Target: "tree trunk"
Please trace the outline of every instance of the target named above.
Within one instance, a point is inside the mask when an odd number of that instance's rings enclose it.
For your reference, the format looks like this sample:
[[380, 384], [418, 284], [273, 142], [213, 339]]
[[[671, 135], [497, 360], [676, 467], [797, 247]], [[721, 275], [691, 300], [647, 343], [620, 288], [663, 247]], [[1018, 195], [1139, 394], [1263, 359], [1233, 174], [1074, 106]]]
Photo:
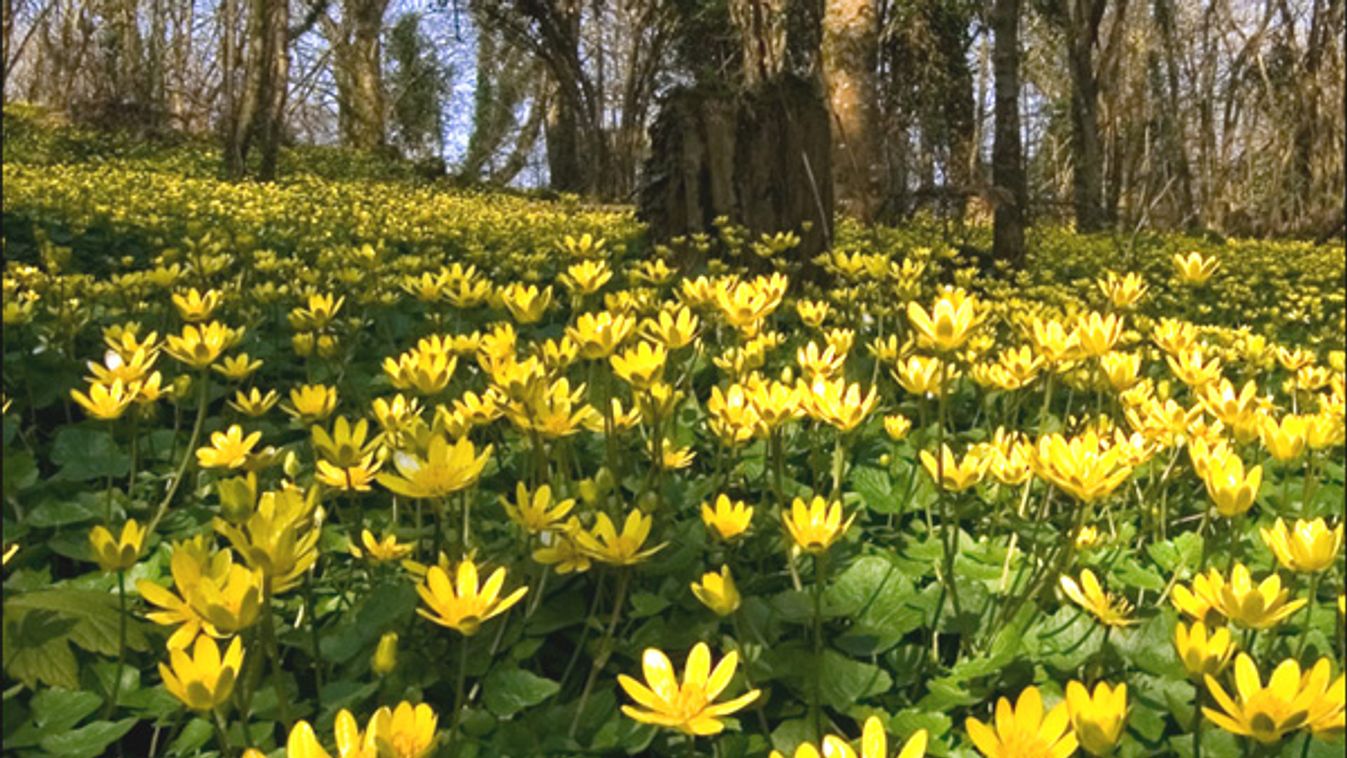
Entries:
[[1098, 123], [1098, 84], [1094, 68], [1093, 50], [1107, 0], [1058, 0], [1067, 40], [1067, 62], [1072, 88], [1070, 111], [1072, 128], [1073, 188], [1076, 229], [1081, 232], [1096, 232], [1104, 226], [1103, 197], [1103, 156]]
[[375, 150], [385, 145], [386, 104], [382, 76], [381, 32], [388, 0], [344, 0], [340, 26], [323, 17], [333, 52], [334, 74], [338, 87], [339, 128], [344, 145], [363, 150]]
[[832, 161], [834, 190], [839, 209], [867, 223], [873, 219], [881, 199], [879, 145], [876, 105], [878, 98], [875, 76], [878, 36], [878, 10], [876, 0], [827, 0], [822, 41], [823, 72], [832, 118]]
[[274, 180], [282, 135], [289, 68], [288, 43], [288, 3], [284, 0], [253, 0], [250, 14], [244, 90], [240, 99], [239, 112], [227, 141], [225, 153], [225, 167], [227, 176], [232, 179], [242, 178], [246, 169], [246, 160], [255, 139], [260, 152], [257, 177], [264, 181]]
[[1172, 0], [1154, 0], [1153, 11], [1155, 21], [1160, 34], [1164, 53], [1165, 91], [1166, 99], [1159, 109], [1166, 142], [1181, 213], [1176, 216], [1176, 220], [1186, 226], [1200, 226], [1202, 222], [1200, 210], [1194, 200], [1192, 174], [1187, 155], [1183, 113], [1180, 107], [1180, 93], [1179, 54], [1175, 31], [1175, 8]]
[[994, 118], [994, 140], [992, 164], [994, 218], [993, 251], [995, 257], [1021, 267], [1025, 259], [1024, 229], [1027, 206], [1027, 187], [1022, 155], [1019, 110], [1020, 86], [1020, 63], [1019, 40], [1020, 0], [994, 0], [991, 16], [991, 26], [994, 37], [992, 60], [995, 89]]

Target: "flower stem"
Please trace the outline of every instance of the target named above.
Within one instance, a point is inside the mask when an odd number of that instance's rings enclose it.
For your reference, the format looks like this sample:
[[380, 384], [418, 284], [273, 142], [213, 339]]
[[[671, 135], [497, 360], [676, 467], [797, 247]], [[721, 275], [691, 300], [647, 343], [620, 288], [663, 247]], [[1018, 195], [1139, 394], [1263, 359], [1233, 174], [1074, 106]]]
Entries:
[[611, 615], [603, 636], [600, 641], [599, 652], [593, 662], [580, 697], [577, 708], [567, 735], [573, 738], [598, 675], [605, 665], [612, 652], [612, 642], [616, 627], [619, 621], [632, 573], [626, 569], [620, 569], [620, 574]]
[[213, 721], [220, 744], [221, 751], [221, 755], [232, 755], [234, 751], [229, 741], [228, 734], [228, 727], [221, 713], [217, 708], [212, 711], [213, 717]]
[[107, 720], [114, 712], [119, 697], [122, 671], [125, 659], [127, 628], [127, 616], [125, 590], [125, 569], [117, 571], [118, 583], [119, 622], [118, 627], [118, 656], [109, 698], [104, 710], [103, 719]]
[[457, 736], [457, 732], [466, 704], [465, 700], [466, 674], [469, 640], [467, 635], [460, 634], [460, 649], [459, 664], [455, 684], [455, 701], [454, 712], [447, 740], [447, 747], [452, 748]]
[[1309, 592], [1305, 608], [1303, 625], [1295, 653], [1294, 658], [1299, 659], [1307, 644], [1310, 629], [1314, 606], [1316, 602], [1322, 572], [1315, 572], [1310, 576]]
[[826, 583], [827, 565], [826, 554], [819, 553], [814, 555], [813, 618], [813, 632], [814, 662], [812, 687], [810, 705], [811, 721], [813, 726], [815, 739], [821, 741], [823, 737], [822, 718], [822, 692], [821, 687], [823, 662], [822, 597]]
[[190, 464], [194, 458], [194, 452], [205, 421], [208, 399], [209, 375], [203, 370], [197, 379], [199, 386], [197, 415], [186, 450], [167, 492], [159, 504], [153, 517], [146, 528], [146, 536], [153, 534], [159, 522], [165, 514]]

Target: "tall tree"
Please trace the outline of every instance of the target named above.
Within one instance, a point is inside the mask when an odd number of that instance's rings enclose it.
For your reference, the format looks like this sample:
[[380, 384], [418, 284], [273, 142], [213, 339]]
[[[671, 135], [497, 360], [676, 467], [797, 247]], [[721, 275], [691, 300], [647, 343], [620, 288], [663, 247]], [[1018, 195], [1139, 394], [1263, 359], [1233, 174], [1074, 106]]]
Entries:
[[347, 146], [369, 150], [383, 147], [386, 139], [386, 100], [383, 82], [381, 34], [389, 0], [341, 0], [340, 20], [334, 20], [326, 13], [322, 18], [324, 30], [332, 47], [334, 77], [338, 90], [338, 126], [343, 141]]
[[421, 16], [416, 13], [405, 13], [394, 24], [389, 36], [389, 57], [393, 64], [389, 82], [391, 105], [389, 110], [393, 144], [405, 154], [419, 158], [430, 157], [437, 149], [440, 141], [441, 105], [449, 89], [449, 72], [433, 57], [431, 45], [421, 31]]
[[863, 221], [871, 221], [879, 207], [881, 193], [876, 74], [879, 26], [878, 0], [827, 0], [823, 24], [822, 47], [823, 74], [832, 118], [833, 166], [834, 194], [841, 210]]
[[994, 110], [994, 137], [992, 165], [994, 215], [993, 250], [995, 258], [1022, 265], [1025, 255], [1024, 232], [1028, 195], [1021, 143], [1020, 106], [1020, 55], [1019, 32], [1021, 9], [1019, 0], [993, 0], [990, 23], [994, 39], [992, 58], [995, 93]]
[[1083, 233], [1102, 229], [1106, 221], [1103, 203], [1103, 181], [1104, 159], [1098, 120], [1098, 84], [1093, 53], [1098, 43], [1100, 26], [1109, 0], [1046, 0], [1047, 16], [1064, 35], [1068, 76], [1071, 84], [1070, 112], [1073, 171], [1073, 199], [1077, 229]]

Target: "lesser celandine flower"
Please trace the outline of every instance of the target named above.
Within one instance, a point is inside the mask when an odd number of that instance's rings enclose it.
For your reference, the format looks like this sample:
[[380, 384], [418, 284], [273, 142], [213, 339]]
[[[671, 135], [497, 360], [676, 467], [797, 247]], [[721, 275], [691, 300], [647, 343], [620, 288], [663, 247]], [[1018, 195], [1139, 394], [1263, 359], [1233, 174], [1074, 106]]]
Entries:
[[289, 397], [290, 402], [281, 406], [283, 411], [303, 422], [313, 422], [320, 421], [330, 416], [335, 409], [338, 401], [338, 394], [336, 388], [320, 384], [302, 385], [291, 390]]
[[384, 532], [382, 539], [376, 539], [375, 535], [368, 529], [364, 529], [361, 533], [362, 549], [354, 545], [350, 546], [350, 552], [357, 558], [368, 556], [371, 561], [378, 562], [388, 562], [401, 559], [411, 554], [413, 547], [412, 543], [399, 543], [395, 534]]
[[1342, 524], [1330, 529], [1322, 517], [1312, 520], [1298, 519], [1292, 528], [1288, 529], [1284, 521], [1278, 517], [1271, 528], [1261, 528], [1261, 534], [1265, 543], [1283, 567], [1289, 570], [1301, 573], [1316, 573], [1329, 567], [1337, 560], [1344, 538], [1344, 528]]
[[204, 321], [210, 317], [221, 302], [221, 293], [210, 288], [202, 294], [196, 287], [183, 292], [172, 293], [171, 300], [183, 320], [190, 323], [195, 323]]
[[1049, 364], [1056, 364], [1079, 357], [1081, 350], [1079, 339], [1074, 330], [1069, 332], [1061, 322], [1055, 319], [1045, 319], [1035, 316], [1030, 323], [1030, 333], [1037, 355]]
[[413, 706], [409, 701], [402, 701], [393, 709], [383, 705], [371, 717], [368, 730], [373, 734], [380, 758], [422, 758], [429, 755], [434, 745], [438, 717], [432, 708], [424, 703]]
[[1218, 607], [1218, 597], [1220, 589], [1224, 583], [1224, 579], [1219, 570], [1212, 568], [1206, 573], [1200, 573], [1194, 577], [1191, 588], [1182, 584], [1175, 585], [1170, 597], [1175, 609], [1185, 614], [1196, 621], [1203, 622], [1210, 628], [1219, 624], [1221, 620], [1221, 613]]
[[493, 450], [491, 445], [485, 446], [480, 454], [468, 438], [464, 436], [452, 444], [443, 435], [436, 435], [431, 438], [424, 457], [397, 450], [391, 457], [398, 474], [386, 472], [378, 474], [378, 482], [396, 494], [418, 499], [443, 497], [468, 487], [477, 481]]
[[166, 338], [165, 349], [173, 358], [195, 369], [204, 369], [214, 363], [225, 349], [229, 348], [241, 335], [241, 330], [236, 331], [216, 321], [204, 325], [186, 324], [179, 335], [170, 334]]
[[1103, 756], [1111, 754], [1116, 747], [1126, 720], [1127, 710], [1127, 687], [1125, 683], [1112, 687], [1104, 682], [1098, 682], [1092, 694], [1083, 683], [1074, 680], [1068, 683], [1065, 693], [1065, 698], [1073, 727], [1080, 746], [1092, 755]]
[[900, 441], [905, 438], [912, 428], [912, 421], [902, 414], [890, 414], [883, 418], [884, 429], [889, 438], [895, 442]]
[[211, 444], [196, 450], [197, 463], [203, 468], [226, 468], [235, 469], [242, 468], [247, 461], [248, 456], [261, 438], [261, 432], [255, 432], [246, 435], [240, 425], [231, 425], [226, 431], [213, 433], [210, 438]]
[[647, 319], [643, 324], [643, 329], [647, 335], [662, 342], [667, 349], [676, 350], [689, 344], [695, 339], [700, 320], [689, 307], [684, 306], [671, 310], [666, 308], [660, 311], [657, 318]]
[[733, 614], [740, 606], [741, 598], [731, 574], [729, 567], [725, 564], [718, 572], [706, 572], [699, 582], [691, 582], [691, 590], [698, 600], [719, 616], [727, 616]]
[[843, 508], [840, 502], [828, 502], [823, 496], [816, 496], [807, 504], [802, 498], [795, 498], [789, 511], [782, 514], [783, 521], [795, 545], [806, 552], [817, 554], [825, 552], [850, 526], [858, 514], [854, 513], [843, 523]]
[[397, 632], [389, 631], [382, 635], [371, 658], [371, 669], [377, 676], [385, 676], [396, 668], [398, 656], [398, 644], [399, 636]]
[[1173, 257], [1174, 267], [1180, 281], [1186, 284], [1195, 285], [1205, 284], [1215, 272], [1219, 266], [1219, 260], [1213, 256], [1209, 258], [1196, 251], [1191, 251], [1186, 255], [1175, 253]]
[[508, 517], [532, 535], [555, 526], [570, 512], [575, 503], [574, 499], [562, 499], [554, 503], [550, 485], [544, 484], [531, 493], [523, 482], [518, 482], [516, 488], [516, 499], [513, 503], [503, 496], [499, 500]]
[[88, 536], [94, 559], [105, 572], [121, 571], [129, 568], [135, 564], [143, 547], [146, 530], [134, 519], [129, 519], [123, 526], [119, 536], [115, 538], [108, 529], [101, 525], [93, 527]]
[[1141, 357], [1139, 353], [1128, 353], [1111, 351], [1099, 356], [1099, 363], [1106, 379], [1113, 390], [1120, 392], [1129, 388], [1137, 383], [1141, 364]]
[[[824, 736], [821, 749], [808, 741], [797, 744], [792, 758], [890, 758], [887, 751], [887, 740], [882, 722], [877, 716], [871, 716], [865, 721], [861, 742], [861, 748], [859, 755], [843, 737], [832, 734]], [[919, 729], [909, 738], [895, 758], [922, 758], [925, 754], [929, 736], [927, 730]], [[781, 752], [773, 750], [768, 758], [785, 758]]]
[[958, 288], [945, 288], [929, 313], [915, 302], [909, 302], [907, 309], [907, 316], [918, 335], [919, 343], [941, 352], [949, 352], [960, 348], [979, 321], [977, 300]]
[[616, 375], [637, 389], [646, 389], [661, 379], [667, 356], [667, 351], [663, 343], [642, 341], [635, 346], [610, 357], [610, 362]]
[[115, 380], [109, 384], [98, 383], [90, 384], [88, 395], [75, 389], [70, 390], [70, 395], [85, 411], [91, 417], [102, 420], [114, 420], [121, 417], [128, 407], [135, 401], [139, 388], [138, 382], [128, 386], [120, 380]]
[[1230, 620], [1245, 627], [1255, 629], [1266, 629], [1276, 625], [1307, 603], [1304, 599], [1290, 600], [1290, 589], [1283, 588], [1279, 574], [1273, 573], [1255, 586], [1247, 566], [1237, 562], [1232, 569], [1229, 581], [1220, 581], [1220, 574], [1211, 569], [1211, 583], [1213, 590], [1214, 607]]
[[520, 587], [504, 597], [500, 595], [506, 576], [506, 569], [500, 566], [479, 586], [478, 566], [470, 559], [464, 559], [457, 566], [453, 583], [444, 568], [435, 565], [428, 569], [424, 582], [416, 588], [427, 608], [418, 608], [419, 614], [442, 626], [453, 629], [466, 636], [474, 635], [484, 622], [504, 612], [521, 600], [527, 591], [528, 587]]
[[222, 659], [218, 646], [213, 638], [204, 635], [196, 638], [190, 655], [183, 649], [169, 648], [170, 666], [160, 662], [159, 670], [166, 689], [191, 710], [202, 712], [211, 711], [228, 701], [238, 674], [242, 666], [244, 654], [241, 637], [233, 637]]
[[242, 381], [252, 374], [263, 365], [263, 361], [251, 359], [247, 353], [241, 353], [237, 355], [225, 357], [218, 363], [212, 366], [212, 369], [231, 381]]
[[843, 432], [850, 431], [860, 424], [878, 404], [877, 390], [873, 387], [865, 394], [859, 383], [848, 384], [843, 378], [830, 381], [819, 377], [808, 385], [801, 381], [799, 391], [804, 409], [814, 420], [823, 421]]
[[708, 530], [723, 540], [732, 540], [746, 532], [751, 522], [754, 509], [741, 501], [735, 501], [723, 493], [717, 496], [713, 506], [705, 501], [701, 505], [701, 517]]
[[1074, 602], [1092, 614], [1102, 623], [1108, 626], [1127, 626], [1137, 622], [1129, 617], [1132, 609], [1131, 604], [1121, 597], [1106, 592], [1090, 569], [1082, 569], [1079, 582], [1067, 575], [1060, 576], [1059, 583], [1064, 593]]
[[674, 729], [689, 735], [706, 736], [720, 733], [725, 728], [721, 719], [752, 703], [760, 695], [760, 690], [752, 690], [736, 698], [720, 703], [714, 701], [730, 684], [738, 663], [738, 651], [731, 651], [712, 669], [710, 648], [704, 643], [697, 643], [689, 653], [681, 683], [677, 679], [672, 663], [662, 651], [654, 648], [646, 648], [642, 657], [645, 683], [620, 673], [617, 681], [637, 705], [622, 705], [622, 712], [636, 721]]
[[1124, 324], [1123, 319], [1112, 313], [1106, 314], [1091, 312], [1080, 317], [1075, 328], [1082, 355], [1089, 357], [1100, 357], [1111, 352], [1122, 335]]
[[1118, 445], [1106, 446], [1103, 439], [1091, 429], [1082, 435], [1069, 439], [1056, 433], [1043, 436], [1038, 441], [1033, 458], [1035, 473], [1085, 503], [1093, 502], [1113, 492], [1133, 471], [1128, 463], [1125, 446]]
[[1242, 461], [1237, 454], [1226, 450], [1221, 450], [1206, 457], [1202, 462], [1200, 473], [1209, 495], [1220, 515], [1226, 518], [1234, 518], [1247, 512], [1253, 505], [1261, 485], [1262, 466], [1254, 466], [1246, 472]]
[[559, 528], [541, 532], [538, 536], [540, 546], [533, 551], [532, 558], [539, 563], [550, 566], [559, 574], [563, 575], [574, 572], [583, 573], [591, 567], [591, 558], [579, 545], [574, 536], [584, 531], [577, 517], [571, 516], [569, 520]]
[[987, 758], [1066, 758], [1074, 753], [1079, 744], [1072, 730], [1068, 706], [1065, 701], [1060, 702], [1044, 715], [1041, 695], [1037, 687], [1029, 686], [1022, 691], [1013, 707], [1007, 698], [1001, 696], [996, 705], [994, 726], [990, 726], [975, 718], [969, 717], [964, 725], [975, 746]]
[[274, 390], [269, 390], [264, 394], [260, 392], [258, 388], [253, 387], [246, 393], [242, 390], [238, 390], [232, 398], [226, 402], [230, 407], [247, 416], [255, 418], [265, 415], [279, 401], [279, 394]]
[[961, 461], [956, 460], [948, 445], [942, 445], [941, 460], [937, 461], [936, 457], [928, 451], [922, 450], [919, 455], [923, 466], [939, 487], [954, 492], [961, 492], [979, 483], [992, 463], [991, 457], [976, 449], [970, 449]]
[[1286, 659], [1278, 665], [1264, 687], [1255, 662], [1248, 654], [1240, 653], [1234, 664], [1235, 696], [1230, 695], [1215, 677], [1207, 675], [1204, 681], [1218, 708], [1203, 706], [1203, 713], [1212, 723], [1234, 734], [1251, 738], [1265, 745], [1277, 743], [1287, 733], [1309, 726], [1337, 721], [1342, 719], [1344, 678], [1340, 675], [1335, 682], [1331, 676], [1332, 664], [1328, 658], [1322, 658], [1308, 671], [1302, 673], [1299, 663], [1293, 658]]
[[1105, 271], [1105, 279], [1096, 280], [1098, 286], [1114, 307], [1121, 310], [1129, 308], [1136, 304], [1145, 293], [1148, 287], [1143, 278], [1134, 272], [1129, 272], [1121, 277], [1112, 271]]
[[666, 542], [647, 549], [642, 549], [649, 535], [653, 522], [652, 517], [642, 513], [639, 509], [633, 509], [627, 515], [621, 533], [617, 532], [612, 521], [606, 513], [601, 512], [597, 515], [593, 529], [577, 531], [573, 536], [579, 547], [592, 558], [611, 565], [624, 566], [633, 565], [643, 561], [663, 548]]
[[1308, 433], [1308, 425], [1305, 417], [1287, 413], [1279, 422], [1270, 416], [1263, 416], [1259, 426], [1259, 435], [1264, 448], [1280, 463], [1288, 463], [1300, 457], [1306, 445]]
[[1189, 626], [1180, 621], [1175, 626], [1174, 642], [1178, 656], [1189, 676], [1200, 681], [1205, 675], [1217, 675], [1225, 668], [1237, 647], [1227, 627], [1217, 627], [1209, 631], [1205, 623], [1199, 620], [1194, 622]]

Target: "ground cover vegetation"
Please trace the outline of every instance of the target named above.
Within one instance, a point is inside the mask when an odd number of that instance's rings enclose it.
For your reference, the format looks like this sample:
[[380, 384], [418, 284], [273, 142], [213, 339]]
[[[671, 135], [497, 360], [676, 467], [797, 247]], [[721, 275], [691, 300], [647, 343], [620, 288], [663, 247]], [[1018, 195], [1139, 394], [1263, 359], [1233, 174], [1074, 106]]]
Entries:
[[[933, 223], [891, 228], [841, 224], [832, 251], [801, 262], [794, 235], [756, 236], [725, 222], [715, 232], [653, 245], [627, 209], [439, 187], [317, 150], [272, 185], [217, 180], [218, 152], [108, 144], [7, 109], [4, 171], [4, 752], [16, 755], [760, 755], [807, 756], [1341, 755], [1343, 721], [1344, 255], [1341, 245], [1141, 234], [1125, 239], [1033, 226], [1022, 269], [976, 264]], [[966, 241], [985, 248], [991, 233], [973, 229]]]

